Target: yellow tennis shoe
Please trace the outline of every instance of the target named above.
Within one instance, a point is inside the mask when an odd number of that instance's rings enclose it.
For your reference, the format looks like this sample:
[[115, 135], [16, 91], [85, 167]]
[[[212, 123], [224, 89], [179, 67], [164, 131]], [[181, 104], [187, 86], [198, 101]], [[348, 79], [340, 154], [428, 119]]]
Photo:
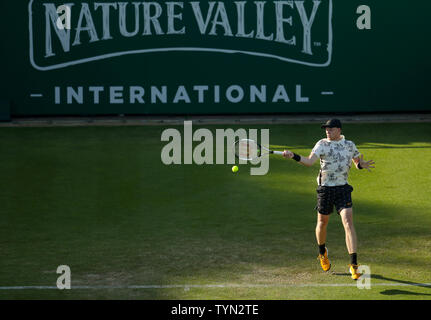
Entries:
[[352, 279], [354, 280], [358, 280], [362, 274], [358, 273], [358, 265], [349, 264], [349, 270], [351, 274]]
[[326, 272], [330, 270], [331, 266], [330, 259], [329, 261], [328, 254], [328, 250], [329, 249], [325, 248], [325, 252], [324, 255], [320, 254], [319, 254], [318, 258], [320, 261], [321, 266], [323, 270], [324, 271]]

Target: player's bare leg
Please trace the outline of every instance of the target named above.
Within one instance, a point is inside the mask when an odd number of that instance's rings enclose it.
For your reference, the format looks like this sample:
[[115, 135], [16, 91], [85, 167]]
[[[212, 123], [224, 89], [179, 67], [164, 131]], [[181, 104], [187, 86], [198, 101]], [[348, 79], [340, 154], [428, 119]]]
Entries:
[[331, 266], [328, 256], [328, 251], [326, 247], [325, 248], [326, 239], [327, 227], [329, 220], [329, 215], [325, 215], [318, 213], [317, 223], [316, 228], [316, 237], [319, 247], [319, 257], [320, 263], [322, 268], [325, 272], [329, 270]]
[[327, 226], [329, 221], [329, 215], [325, 215], [318, 213], [317, 218], [316, 233], [316, 237], [318, 245], [322, 245], [326, 243]]
[[356, 280], [361, 276], [358, 272], [357, 255], [356, 257], [357, 251], [357, 238], [356, 233], [353, 222], [353, 212], [352, 208], [347, 208], [340, 211], [340, 214], [345, 231], [346, 243], [347, 249], [350, 255], [351, 261], [349, 265], [349, 270], [352, 275], [352, 279]]
[[345, 232], [345, 237], [347, 249], [350, 255], [357, 252], [357, 238], [355, 229], [353, 223], [353, 212], [352, 208], [347, 208], [340, 211], [340, 214], [344, 228]]

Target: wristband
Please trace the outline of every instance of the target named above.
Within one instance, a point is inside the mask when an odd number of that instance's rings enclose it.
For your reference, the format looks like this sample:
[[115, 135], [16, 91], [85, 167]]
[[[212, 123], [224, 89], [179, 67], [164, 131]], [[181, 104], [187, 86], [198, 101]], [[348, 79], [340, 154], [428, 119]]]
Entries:
[[293, 158], [292, 159], [298, 162], [301, 160], [301, 156], [295, 153], [293, 153]]
[[360, 164], [359, 162], [357, 167], [359, 168], [357, 169], [363, 169], [361, 165]]

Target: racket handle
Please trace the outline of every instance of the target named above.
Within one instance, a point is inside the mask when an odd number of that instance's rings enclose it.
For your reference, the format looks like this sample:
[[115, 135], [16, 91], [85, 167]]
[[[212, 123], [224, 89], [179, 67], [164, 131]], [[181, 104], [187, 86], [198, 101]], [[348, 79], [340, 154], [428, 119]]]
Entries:
[[273, 154], [279, 155], [283, 155], [283, 151], [273, 151]]

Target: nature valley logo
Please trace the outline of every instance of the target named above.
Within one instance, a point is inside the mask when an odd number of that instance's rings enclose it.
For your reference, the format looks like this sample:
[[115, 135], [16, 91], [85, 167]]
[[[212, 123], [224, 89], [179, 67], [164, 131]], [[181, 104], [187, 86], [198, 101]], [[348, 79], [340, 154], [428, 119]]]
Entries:
[[[268, 58], [315, 67], [324, 67], [330, 65], [332, 52], [332, 0], [276, 1], [140, 1], [103, 2], [99, 1], [52, 1], [30, 0], [28, 8], [29, 12], [30, 61], [33, 67], [39, 70], [52, 70], [103, 59], [127, 55], [159, 52], [192, 51], [224, 53], [238, 53]], [[68, 27], [63, 27], [60, 21], [64, 18], [67, 22]], [[63, 13], [58, 8], [67, 8]]]

